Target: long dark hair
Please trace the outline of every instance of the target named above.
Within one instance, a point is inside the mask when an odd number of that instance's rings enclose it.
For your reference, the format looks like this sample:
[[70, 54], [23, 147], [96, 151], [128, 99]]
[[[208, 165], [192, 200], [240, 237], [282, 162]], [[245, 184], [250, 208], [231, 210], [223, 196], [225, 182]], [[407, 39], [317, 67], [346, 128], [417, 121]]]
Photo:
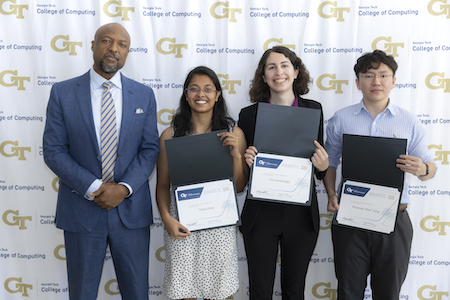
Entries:
[[174, 130], [174, 137], [180, 137], [192, 133], [191, 114], [191, 109], [186, 99], [187, 89], [192, 79], [196, 75], [205, 75], [209, 77], [214, 84], [216, 90], [221, 92], [216, 103], [215, 104], [213, 110], [213, 114], [211, 122], [212, 131], [231, 128], [235, 123], [233, 119], [229, 116], [227, 107], [224, 99], [220, 82], [215, 72], [209, 68], [204, 66], [198, 66], [189, 72], [184, 83], [183, 92], [182, 97], [181, 95], [179, 106], [172, 120], [172, 126]]
[[299, 70], [298, 77], [294, 80], [293, 87], [293, 91], [295, 95], [303, 95], [308, 93], [309, 89], [308, 85], [311, 81], [310, 78], [309, 73], [306, 68], [302, 61], [294, 52], [287, 48], [283, 46], [276, 46], [272, 48], [265, 51], [261, 58], [257, 68], [252, 82], [252, 86], [249, 92], [251, 102], [267, 102], [270, 96], [270, 89], [267, 83], [264, 82], [263, 78], [265, 71], [266, 62], [269, 56], [273, 52], [280, 53], [286, 56], [291, 62], [295, 70]]

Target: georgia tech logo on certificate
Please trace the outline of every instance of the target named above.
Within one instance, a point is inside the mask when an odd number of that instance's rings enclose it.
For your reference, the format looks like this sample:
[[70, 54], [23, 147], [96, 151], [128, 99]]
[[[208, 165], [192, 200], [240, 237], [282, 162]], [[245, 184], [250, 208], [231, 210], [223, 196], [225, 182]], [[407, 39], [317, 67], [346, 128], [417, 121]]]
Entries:
[[372, 50], [381, 50], [387, 53], [392, 55], [393, 57], [397, 57], [399, 56], [398, 52], [398, 48], [404, 48], [404, 43], [396, 42], [392, 42], [392, 37], [377, 37], [372, 43]]
[[337, 298], [337, 289], [332, 289], [331, 287], [331, 283], [327, 283], [322, 282], [315, 284], [312, 289], [312, 293], [316, 298], [321, 299], [325, 299], [336, 300]]
[[425, 285], [421, 287], [420, 287], [417, 293], [418, 298], [421, 300], [440, 300], [444, 299], [441, 297], [445, 296], [446, 298], [449, 296], [449, 292], [441, 291], [437, 291], [437, 286], [435, 285]]
[[[181, 52], [181, 48], [188, 49], [188, 44], [177, 44], [175, 38], [170, 38], [166, 37], [161, 39], [157, 42], [156, 47], [157, 51], [162, 54], [165, 55], [175, 54], [176, 59], [177, 58], [182, 58], [183, 56]], [[166, 43], [169, 50], [164, 50]]]
[[3, 213], [2, 219], [5, 224], [11, 226], [18, 226], [19, 230], [23, 230], [27, 229], [27, 227], [25, 223], [27, 221], [32, 221], [32, 216], [20, 216], [18, 210], [8, 210]]
[[[335, 94], [343, 94], [342, 85], [348, 85], [348, 80], [336, 80], [336, 74], [324, 74], [320, 76], [319, 76], [317, 80], [317, 86], [322, 90], [327, 91], [331, 90], [335, 90]], [[325, 82], [324, 79], [327, 78], [331, 78], [328, 82], [327, 86], [324, 86]]]
[[[18, 72], [17, 70], [14, 71], [10, 70], [6, 70], [1, 72], [0, 73], [0, 85], [2, 85], [6, 87], [17, 87], [17, 90], [25, 90], [24, 81], [30, 82], [30, 77], [21, 76], [17, 76]], [[6, 76], [7, 74], [12, 76]]]
[[29, 289], [33, 289], [33, 285], [29, 284], [22, 283], [22, 278], [11, 277], [5, 280], [4, 286], [7, 292], [12, 293], [10, 294], [17, 293], [21, 293], [23, 297], [29, 297], [28, 291]]
[[427, 8], [428, 12], [432, 15], [436, 16], [445, 15], [447, 19], [450, 19], [450, 3], [448, 3], [448, 0], [432, 0], [428, 3]]
[[217, 2], [211, 6], [210, 11], [211, 15], [215, 18], [217, 19], [221, 19], [228, 18], [230, 23], [231, 22], [237, 22], [236, 15], [237, 14], [242, 14], [242, 9], [240, 8], [229, 8], [229, 2]]
[[191, 184], [177, 187], [175, 190], [176, 206], [178, 214], [179, 222], [191, 231], [234, 225], [238, 222], [239, 218], [235, 194], [234, 183], [228, 179], [224, 179], [201, 183]]
[[[121, 17], [122, 22], [123, 21], [128, 21], [130, 20], [129, 16], [129, 12], [134, 12], [135, 8], [133, 7], [128, 7], [122, 6], [122, 0], [109, 0], [111, 1], [107, 1], [103, 7], [103, 10], [106, 15], [110, 17]], [[110, 8], [113, 7], [115, 13], [111, 13]]]
[[69, 35], [56, 35], [51, 41], [51, 47], [54, 51], [59, 52], [69, 52], [69, 55], [73, 55], [71, 56], [77, 55], [76, 48], [76, 46], [81, 47], [82, 47], [82, 42], [78, 42], [70, 41]]
[[440, 232], [437, 234], [443, 236], [447, 235], [446, 228], [446, 227], [450, 227], [450, 222], [448, 222], [440, 221], [440, 216], [430, 216], [432, 215], [424, 217], [421, 221], [420, 224], [421, 229], [426, 232]]
[[431, 89], [443, 89], [444, 93], [449, 93], [450, 91], [450, 78], [445, 78], [445, 73], [443, 72], [432, 72], [426, 77], [425, 82], [426, 86]]
[[[16, 15], [17, 20], [18, 19], [24, 19], [23, 10], [28, 10], [28, 5], [17, 4], [17, 0], [0, 0], [0, 13], [4, 15]], [[11, 2], [10, 3], [9, 5], [5, 5], [3, 4], [7, 2]], [[4, 6], [5, 8], [9, 11], [4, 10]]]
[[318, 9], [318, 13], [320, 17], [325, 18], [336, 18], [336, 22], [341, 22], [345, 21], [344, 16], [344, 12], [350, 13], [350, 7], [338, 7], [337, 5], [337, 1], [325, 1], [319, 5]]
[[236, 94], [235, 85], [241, 85], [241, 80], [230, 80], [229, 78], [229, 74], [218, 74], [216, 75], [220, 78], [224, 78], [222, 81], [222, 90], [227, 90], [229, 94]]
[[340, 225], [344, 225], [388, 234], [394, 230], [400, 195], [398, 189], [390, 187], [347, 180], [344, 182], [340, 198], [340, 207], [336, 219]]
[[258, 198], [262, 200], [274, 201], [279, 201], [302, 204], [306, 204], [310, 199], [311, 178], [312, 164], [308, 158], [304, 158], [287, 156], [269, 154], [260, 152], [256, 155], [255, 160], [250, 187], [250, 193], [251, 197]]
[[284, 44], [283, 42], [283, 38], [271, 38], [267, 40], [266, 40], [263, 46], [264, 51], [268, 50], [270, 48], [276, 46], [283, 46], [290, 49], [295, 50], [295, 44]]

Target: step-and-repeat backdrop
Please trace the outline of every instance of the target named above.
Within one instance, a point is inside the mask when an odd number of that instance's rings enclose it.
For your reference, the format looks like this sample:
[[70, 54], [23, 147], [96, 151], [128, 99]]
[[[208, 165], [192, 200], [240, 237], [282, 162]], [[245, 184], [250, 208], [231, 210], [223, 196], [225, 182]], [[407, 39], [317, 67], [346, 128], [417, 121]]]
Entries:
[[[250, 104], [248, 92], [257, 63], [265, 49], [278, 45], [289, 47], [301, 57], [313, 78], [310, 93], [305, 97], [322, 102], [326, 120], [338, 109], [360, 101], [362, 95], [355, 86], [353, 68], [357, 58], [365, 52], [380, 49], [394, 56], [399, 64], [396, 87], [391, 93], [391, 101], [417, 115], [427, 132], [427, 144], [438, 167], [438, 172], [432, 180], [425, 182], [409, 177], [404, 191], [411, 196], [412, 202], [408, 209], [414, 226], [414, 234], [409, 271], [399, 299], [450, 299], [450, 138], [450, 0], [405, 0], [389, 1], [359, 0], [311, 1], [231, 0], [227, 1], [143, 0], [58, 1], [54, 0], [0, 0], [0, 299], [68, 299], [63, 233], [54, 224], [58, 179], [43, 163], [42, 142], [46, 107], [51, 87], [54, 83], [83, 74], [92, 66], [91, 42], [97, 27], [110, 22], [120, 22], [131, 34], [131, 50], [122, 73], [155, 90], [158, 108], [158, 128], [161, 133], [169, 124], [180, 98], [185, 77], [190, 69], [199, 65], [209, 66], [218, 74], [233, 118], [237, 118], [240, 109]], [[309, 267], [306, 288], [307, 299], [336, 299], [337, 282], [334, 273], [330, 228], [331, 215], [326, 211], [326, 196], [322, 183], [318, 182], [321, 224], [319, 239]], [[150, 299], [166, 299], [162, 292], [164, 259], [163, 226], [156, 209], [151, 233]], [[111, 259], [108, 251], [99, 291], [99, 299], [120, 299]], [[248, 299], [248, 288], [246, 258], [241, 237], [239, 237], [240, 289], [231, 299]], [[273, 298], [282, 299], [278, 271]], [[149, 180], [154, 195], [155, 177], [154, 171]], [[367, 287], [365, 299], [371, 299], [371, 290]], [[239, 195], [241, 207], [245, 196]]]

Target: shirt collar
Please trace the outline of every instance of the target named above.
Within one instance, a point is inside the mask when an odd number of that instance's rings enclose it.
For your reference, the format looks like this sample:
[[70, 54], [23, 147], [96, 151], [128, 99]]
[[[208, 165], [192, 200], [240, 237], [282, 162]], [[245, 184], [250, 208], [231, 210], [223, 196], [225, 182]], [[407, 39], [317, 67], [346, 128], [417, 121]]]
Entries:
[[[397, 111], [396, 107], [394, 106], [389, 97], [389, 101], [388, 104], [386, 108], [382, 113], [386, 112], [390, 112], [394, 117], [396, 115]], [[357, 106], [357, 108], [354, 113], [356, 115], [360, 113], [364, 110], [368, 112], [368, 111], [364, 104], [363, 100], [361, 100]]]
[[99, 89], [99, 88], [103, 89], [102, 84], [107, 81], [109, 81], [113, 83], [116, 88], [122, 89], [121, 73], [120, 71], [115, 74], [111, 79], [107, 80], [96, 72], [92, 67], [90, 70], [90, 76], [91, 86], [95, 89]]

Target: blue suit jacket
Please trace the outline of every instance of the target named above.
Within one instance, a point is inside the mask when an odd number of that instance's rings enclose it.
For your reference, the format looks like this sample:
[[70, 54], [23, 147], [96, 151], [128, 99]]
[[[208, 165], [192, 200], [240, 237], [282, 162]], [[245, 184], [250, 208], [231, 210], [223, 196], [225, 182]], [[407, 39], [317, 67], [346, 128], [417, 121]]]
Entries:
[[[106, 209], [102, 208], [95, 203], [84, 198], [85, 193], [95, 179], [101, 179], [101, 158], [94, 126], [91, 101], [89, 72], [83, 75], [66, 81], [55, 84], [52, 88], [47, 109], [47, 117], [43, 140], [43, 148], [44, 160], [49, 167], [60, 179], [56, 217], [56, 226], [67, 231], [78, 232], [90, 232], [96, 225], [101, 215], [106, 213]], [[133, 188], [133, 194], [122, 202], [117, 208], [123, 224], [130, 229], [146, 227], [152, 223], [152, 213], [150, 193], [148, 179], [154, 168], [159, 151], [159, 137], [156, 124], [156, 105], [153, 90], [122, 75], [123, 106], [122, 121], [119, 137], [118, 152], [115, 169], [115, 181], [128, 183]]]

